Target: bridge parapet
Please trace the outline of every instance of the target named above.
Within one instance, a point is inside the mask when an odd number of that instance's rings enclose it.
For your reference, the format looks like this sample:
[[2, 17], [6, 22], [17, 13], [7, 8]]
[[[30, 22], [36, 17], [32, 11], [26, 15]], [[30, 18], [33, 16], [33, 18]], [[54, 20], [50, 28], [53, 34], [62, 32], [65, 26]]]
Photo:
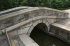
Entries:
[[[18, 10], [17, 12], [17, 9], [14, 13], [14, 11], [10, 13], [0, 15], [0, 30], [4, 29], [11, 26], [21, 22], [24, 21], [25, 21], [32, 18], [40, 16], [55, 16], [57, 18], [56, 21], [63, 19], [68, 18], [68, 13], [61, 11], [49, 8], [43, 7], [33, 7], [31, 8]], [[59, 18], [61, 19], [58, 19]]]

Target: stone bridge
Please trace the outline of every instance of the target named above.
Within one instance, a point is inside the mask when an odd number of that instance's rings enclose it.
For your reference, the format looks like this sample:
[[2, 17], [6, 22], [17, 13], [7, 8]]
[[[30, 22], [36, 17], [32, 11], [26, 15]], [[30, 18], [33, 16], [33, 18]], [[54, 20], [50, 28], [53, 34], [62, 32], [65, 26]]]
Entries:
[[43, 7], [18, 7], [4, 11], [1, 11], [0, 14], [0, 46], [39, 46], [31, 37], [30, 39], [30, 35], [32, 31], [34, 28], [35, 27], [39, 28], [40, 29], [46, 33], [50, 35], [54, 36], [70, 44], [70, 34], [69, 19], [69, 13], [68, 13], [64, 11], [57, 10], [49, 8]]

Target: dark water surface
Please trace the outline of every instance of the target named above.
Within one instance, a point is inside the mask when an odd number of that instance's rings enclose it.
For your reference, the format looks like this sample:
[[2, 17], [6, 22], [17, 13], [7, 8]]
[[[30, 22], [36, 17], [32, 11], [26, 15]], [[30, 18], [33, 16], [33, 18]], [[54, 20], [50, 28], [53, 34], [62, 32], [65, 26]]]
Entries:
[[63, 41], [55, 37], [49, 35], [40, 30], [36, 28], [35, 27], [30, 36], [30, 37], [41, 46], [54, 46], [52, 45], [57, 46], [70, 46], [70, 45]]

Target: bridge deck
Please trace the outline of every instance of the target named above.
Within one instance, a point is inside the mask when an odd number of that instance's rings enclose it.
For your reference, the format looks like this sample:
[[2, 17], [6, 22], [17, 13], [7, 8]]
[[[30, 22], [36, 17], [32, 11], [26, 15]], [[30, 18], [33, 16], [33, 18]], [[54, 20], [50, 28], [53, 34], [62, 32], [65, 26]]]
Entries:
[[52, 24], [54, 26], [64, 29], [70, 31], [70, 19], [66, 19]]

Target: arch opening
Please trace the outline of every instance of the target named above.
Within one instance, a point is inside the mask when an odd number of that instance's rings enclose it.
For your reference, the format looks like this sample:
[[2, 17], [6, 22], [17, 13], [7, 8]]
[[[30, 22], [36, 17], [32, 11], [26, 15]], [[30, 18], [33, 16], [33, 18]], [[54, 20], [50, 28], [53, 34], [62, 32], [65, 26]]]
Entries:
[[[36, 37], [35, 38], [35, 40], [33, 36], [35, 36], [37, 36], [33, 34], [40, 34], [40, 32], [44, 32], [44, 33], [48, 32], [48, 28], [46, 24], [44, 23], [40, 23], [36, 25], [33, 29], [30, 35], [30, 36], [35, 42], [41, 46], [40, 42], [39, 44], [38, 41], [35, 41]], [[37, 40], [38, 40], [38, 39], [37, 38]]]
[[[44, 23], [40, 23], [35, 26], [30, 34], [30, 36], [35, 42], [41, 46], [68, 46], [70, 45], [61, 40], [53, 36], [51, 36], [44, 32], [48, 32], [48, 28], [46, 24]], [[57, 41], [57, 42], [56, 43], [56, 41]]]
[[[32, 33], [34, 29], [38, 29], [46, 33], [47, 31], [48, 33], [48, 28], [46, 24], [44, 23], [40, 23], [36, 25], [33, 29], [31, 33]], [[31, 35], [31, 34], [30, 33], [30, 35]]]

